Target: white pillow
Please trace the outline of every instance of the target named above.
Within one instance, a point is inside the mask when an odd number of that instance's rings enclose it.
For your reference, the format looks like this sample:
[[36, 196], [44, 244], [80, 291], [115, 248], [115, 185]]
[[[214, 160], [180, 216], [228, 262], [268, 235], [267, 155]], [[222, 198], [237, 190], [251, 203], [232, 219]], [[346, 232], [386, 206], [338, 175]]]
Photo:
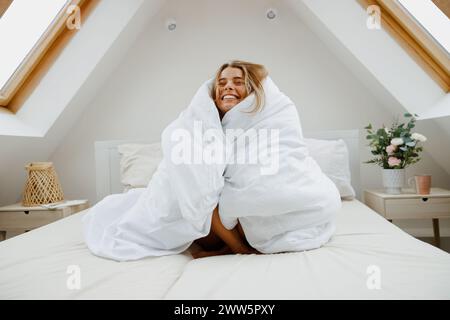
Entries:
[[351, 177], [349, 161], [349, 155], [347, 147], [345, 143], [342, 139], [336, 140], [322, 140], [305, 138], [304, 140], [309, 150], [310, 156], [317, 162], [324, 174], [326, 174], [334, 183], [339, 191], [342, 199], [355, 199], [355, 192], [351, 184]]
[[[351, 184], [351, 177], [349, 165], [349, 156], [347, 146], [343, 140], [324, 140], [304, 138], [304, 140], [311, 156], [318, 164], [323, 172], [334, 182], [340, 194], [342, 199], [355, 199], [355, 192]], [[153, 144], [126, 144], [118, 146], [118, 150], [121, 155], [120, 166], [121, 181], [124, 186], [126, 191], [132, 188], [148, 187], [147, 186], [162, 159], [161, 143], [155, 143]]]
[[125, 187], [124, 191], [128, 191], [129, 189], [136, 188], [146, 187], [150, 181], [158, 166], [162, 159], [161, 143], [147, 144], [134, 144], [124, 144], [118, 146], [118, 151], [122, 156], [120, 162], [120, 170], [121, 182]]

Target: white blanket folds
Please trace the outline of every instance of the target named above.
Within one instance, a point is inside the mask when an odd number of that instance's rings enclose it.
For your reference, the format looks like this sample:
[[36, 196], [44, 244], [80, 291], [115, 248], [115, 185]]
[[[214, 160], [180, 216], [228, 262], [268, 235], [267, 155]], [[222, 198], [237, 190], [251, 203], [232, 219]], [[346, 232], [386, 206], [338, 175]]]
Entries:
[[216, 107], [209, 93], [213, 79], [206, 81], [198, 90], [187, 109], [163, 131], [162, 138], [163, 159], [147, 188], [134, 189], [122, 194], [109, 195], [92, 207], [83, 219], [85, 241], [92, 252], [99, 256], [121, 261], [141, 259], [147, 256], [156, 256], [180, 253], [188, 248], [194, 240], [206, 236], [210, 230], [213, 209], [219, 204], [219, 213], [224, 226], [231, 230], [240, 221], [250, 245], [264, 253], [308, 250], [320, 247], [329, 240], [334, 231], [334, 218], [341, 205], [338, 190], [309, 155], [303, 139], [301, 127], [296, 108], [292, 101], [280, 91], [268, 76], [263, 83], [265, 94], [265, 105], [261, 112], [248, 113], [255, 100], [255, 95], [251, 94], [227, 113], [221, 121]]

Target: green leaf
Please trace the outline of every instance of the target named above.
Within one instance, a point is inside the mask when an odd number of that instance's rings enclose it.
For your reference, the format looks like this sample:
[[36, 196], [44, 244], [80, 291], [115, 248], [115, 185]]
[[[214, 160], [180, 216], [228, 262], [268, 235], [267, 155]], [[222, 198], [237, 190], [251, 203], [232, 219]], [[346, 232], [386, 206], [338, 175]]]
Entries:
[[382, 136], [383, 136], [383, 133], [386, 133], [384, 129], [378, 129], [377, 131], [377, 135]]
[[404, 116], [405, 117], [411, 117], [413, 116], [409, 113], [405, 113]]

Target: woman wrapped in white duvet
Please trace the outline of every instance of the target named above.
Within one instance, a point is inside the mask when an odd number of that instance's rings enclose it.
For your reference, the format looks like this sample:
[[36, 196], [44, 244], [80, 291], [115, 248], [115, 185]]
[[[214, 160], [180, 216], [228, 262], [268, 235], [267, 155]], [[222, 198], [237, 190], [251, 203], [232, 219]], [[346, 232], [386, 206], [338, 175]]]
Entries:
[[[303, 139], [300, 121], [294, 104], [272, 82], [264, 65], [241, 61], [232, 61], [221, 66], [218, 70], [209, 91], [218, 110], [224, 131], [242, 129], [243, 136], [249, 128], [257, 130], [277, 130], [276, 148], [272, 145], [270, 151], [278, 162], [272, 172], [262, 174], [259, 166], [253, 166], [228, 163], [224, 173], [225, 185], [218, 204], [213, 213], [210, 234], [195, 241], [199, 246], [192, 253], [195, 258], [231, 253], [249, 254], [254, 253], [270, 253], [307, 250], [317, 248], [328, 242], [335, 230], [334, 221], [335, 215], [342, 205], [339, 193], [332, 181], [322, 173], [315, 161], [310, 157]], [[253, 109], [249, 111], [244, 102], [253, 93]], [[247, 146], [252, 143], [252, 137], [247, 137]]]
[[315, 161], [310, 157], [304, 141], [296, 107], [290, 99], [280, 91], [270, 78], [262, 65], [239, 61], [233, 61], [220, 67], [215, 78], [203, 83], [186, 109], [164, 129], [161, 138], [163, 158], [147, 187], [135, 189], [125, 193], [109, 195], [92, 207], [83, 219], [83, 229], [87, 246], [95, 255], [120, 261], [135, 260], [150, 256], [177, 254], [187, 250], [195, 240], [199, 246], [192, 246], [194, 258], [229, 253], [271, 253], [308, 250], [320, 247], [328, 241], [334, 232], [334, 217], [341, 204], [339, 193], [333, 182], [324, 175]]

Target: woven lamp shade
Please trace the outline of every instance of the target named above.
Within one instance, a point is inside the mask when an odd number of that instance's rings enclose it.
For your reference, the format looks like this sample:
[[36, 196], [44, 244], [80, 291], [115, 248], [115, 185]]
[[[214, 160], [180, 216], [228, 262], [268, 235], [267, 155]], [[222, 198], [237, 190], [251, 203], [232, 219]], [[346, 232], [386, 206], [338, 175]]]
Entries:
[[22, 203], [23, 206], [28, 207], [57, 202], [65, 200], [64, 199], [63, 193], [55, 170], [52, 162], [34, 162], [29, 164], [25, 167], [28, 172], [28, 178], [25, 187]]

